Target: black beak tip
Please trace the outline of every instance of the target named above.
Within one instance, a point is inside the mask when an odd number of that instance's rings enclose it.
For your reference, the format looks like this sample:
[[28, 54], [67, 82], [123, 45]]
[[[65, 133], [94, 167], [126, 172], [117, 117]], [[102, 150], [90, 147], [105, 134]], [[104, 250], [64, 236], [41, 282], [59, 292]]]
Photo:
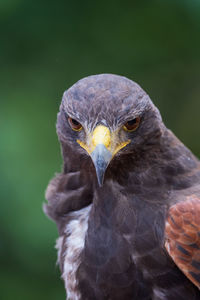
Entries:
[[99, 171], [98, 173], [96, 169], [97, 176], [97, 180], [100, 188], [101, 187], [103, 186], [104, 176], [104, 172], [100, 173]]
[[101, 162], [99, 161], [95, 167], [96, 169], [97, 178], [99, 186], [101, 187], [103, 186], [104, 176], [107, 166], [107, 164], [106, 163], [101, 161]]

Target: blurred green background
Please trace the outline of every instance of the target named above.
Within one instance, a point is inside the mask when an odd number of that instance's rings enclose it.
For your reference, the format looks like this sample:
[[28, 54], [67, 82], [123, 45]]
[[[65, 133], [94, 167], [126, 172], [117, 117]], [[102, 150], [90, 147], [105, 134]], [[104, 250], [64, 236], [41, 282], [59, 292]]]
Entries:
[[65, 299], [65, 292], [56, 263], [56, 254], [54, 243], [57, 236], [56, 226], [43, 213], [44, 192], [50, 178], [61, 169], [60, 150], [55, 130], [56, 116], [63, 91], [84, 76], [100, 73], [114, 73], [126, 76], [138, 82], [149, 94], [161, 111], [166, 125], [174, 131], [184, 143], [190, 147], [196, 155], [200, 157], [200, 135], [199, 122], [200, 100], [200, 0], [190, 0], [106, 1], [78, 1], [0, 0], [0, 105], [0, 187], [1, 195], [0, 220], [0, 300], [18, 299], [45, 300]]

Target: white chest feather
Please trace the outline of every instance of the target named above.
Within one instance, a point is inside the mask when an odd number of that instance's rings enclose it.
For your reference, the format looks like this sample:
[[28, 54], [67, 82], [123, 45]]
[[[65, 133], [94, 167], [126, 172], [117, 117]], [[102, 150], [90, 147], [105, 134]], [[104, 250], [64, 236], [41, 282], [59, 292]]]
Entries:
[[81, 298], [80, 294], [77, 290], [77, 286], [78, 284], [76, 274], [78, 268], [80, 264], [80, 255], [84, 247], [85, 241], [85, 237], [88, 227], [88, 219], [91, 206], [82, 209], [78, 211], [69, 214], [74, 218], [66, 226], [65, 234], [67, 235], [66, 244], [66, 251], [64, 255], [65, 256], [64, 263], [64, 270], [62, 276], [65, 282], [65, 287], [67, 291], [67, 299], [74, 300], [78, 300]]

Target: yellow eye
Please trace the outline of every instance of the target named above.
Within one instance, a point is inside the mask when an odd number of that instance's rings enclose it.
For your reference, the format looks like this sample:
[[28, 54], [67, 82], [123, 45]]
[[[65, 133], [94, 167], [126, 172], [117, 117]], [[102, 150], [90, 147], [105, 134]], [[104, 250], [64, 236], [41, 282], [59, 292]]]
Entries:
[[128, 121], [124, 124], [123, 129], [126, 131], [130, 132], [135, 131], [138, 127], [140, 123], [140, 117], [136, 117], [135, 119]]
[[80, 131], [82, 129], [82, 125], [77, 121], [76, 120], [71, 118], [70, 116], [68, 119], [68, 121], [71, 127], [74, 131]]

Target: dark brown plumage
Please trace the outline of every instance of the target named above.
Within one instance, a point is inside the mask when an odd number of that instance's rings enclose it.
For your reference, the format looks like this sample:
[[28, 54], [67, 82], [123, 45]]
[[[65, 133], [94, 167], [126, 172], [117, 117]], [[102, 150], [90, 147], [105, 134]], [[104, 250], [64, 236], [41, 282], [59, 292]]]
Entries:
[[57, 175], [49, 184], [46, 194], [48, 202], [45, 206], [45, 212], [57, 223], [60, 237], [57, 242], [58, 258], [69, 299], [99, 300], [138, 299], [167, 300], [180, 299], [191, 300], [200, 299], [200, 162], [164, 125], [159, 112], [145, 92], [134, 82], [124, 77], [106, 74], [87, 77], [81, 80], [64, 93], [57, 122], [57, 132], [61, 145], [64, 164], [62, 173]]

